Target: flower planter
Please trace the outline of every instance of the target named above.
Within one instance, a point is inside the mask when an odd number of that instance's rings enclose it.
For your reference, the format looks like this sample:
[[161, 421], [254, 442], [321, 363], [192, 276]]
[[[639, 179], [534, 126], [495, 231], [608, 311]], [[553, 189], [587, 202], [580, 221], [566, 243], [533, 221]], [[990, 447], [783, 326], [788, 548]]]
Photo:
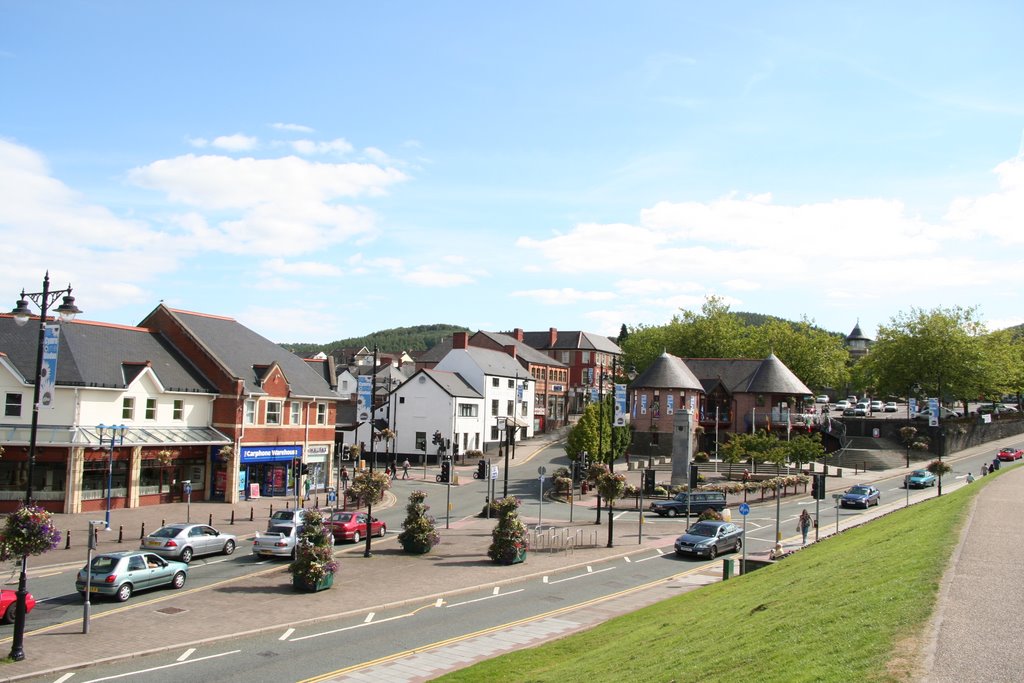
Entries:
[[333, 574], [327, 574], [323, 579], [315, 583], [309, 582], [297, 576], [293, 576], [293, 587], [296, 591], [305, 592], [316, 592], [330, 588], [333, 584]]
[[432, 547], [430, 543], [424, 542], [423, 543], [417, 542], [408, 542], [402, 544], [403, 551], [412, 554], [425, 554], [429, 552]]
[[527, 553], [527, 549], [518, 549], [514, 554], [507, 558], [503, 558], [495, 561], [498, 563], [506, 566], [525, 562]]

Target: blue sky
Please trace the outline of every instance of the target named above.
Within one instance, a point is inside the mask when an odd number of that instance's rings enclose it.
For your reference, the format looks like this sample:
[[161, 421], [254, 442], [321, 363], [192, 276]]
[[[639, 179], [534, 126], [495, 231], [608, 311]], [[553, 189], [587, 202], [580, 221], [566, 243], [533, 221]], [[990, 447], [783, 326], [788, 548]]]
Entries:
[[1024, 238], [1024, 54], [1018, 44], [1024, 6], [1014, 2], [798, 3], [595, 2], [521, 3], [40, 2], [0, 0], [0, 226], [6, 253], [0, 281], [12, 308], [21, 289], [38, 290], [46, 269], [59, 287], [71, 282], [85, 319], [134, 325], [161, 301], [178, 308], [230, 316], [277, 342], [326, 342], [397, 326], [450, 322], [474, 329], [579, 329], [616, 335], [622, 323], [660, 325], [681, 309], [698, 309], [708, 295], [721, 296], [735, 309], [808, 320], [845, 333], [859, 320], [866, 335], [912, 307], [976, 306], [992, 330], [1024, 322], [1020, 285]]

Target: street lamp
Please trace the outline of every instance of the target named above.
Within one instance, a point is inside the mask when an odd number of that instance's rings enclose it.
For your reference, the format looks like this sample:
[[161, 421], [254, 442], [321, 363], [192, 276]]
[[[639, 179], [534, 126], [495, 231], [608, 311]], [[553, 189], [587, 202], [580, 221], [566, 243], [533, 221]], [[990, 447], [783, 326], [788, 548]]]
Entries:
[[[48, 271], [44, 276], [42, 292], [26, 293], [23, 289], [12, 315], [17, 325], [24, 326], [32, 316], [28, 300], [32, 301], [40, 310], [35, 374], [25, 497], [25, 506], [31, 505], [37, 435], [42, 382], [44, 377], [43, 368], [44, 350], [48, 337], [55, 346], [60, 337], [55, 329], [48, 334], [47, 327], [47, 311], [62, 295], [64, 300], [55, 310], [62, 322], [70, 322], [80, 311], [75, 304], [70, 284], [66, 289], [50, 291]], [[12, 661], [22, 661], [25, 656], [23, 646], [25, 626], [27, 587], [27, 555], [23, 555], [19, 579], [12, 646], [9, 656]], [[55, 381], [56, 357], [55, 352], [47, 365], [47, 385], [52, 386]], [[53, 399], [49, 389], [44, 401], [49, 405]]]
[[112, 488], [112, 471], [113, 453], [115, 446], [123, 445], [124, 433], [127, 428], [123, 425], [113, 426], [108, 426], [101, 424], [98, 426], [100, 447], [103, 448], [104, 440], [104, 432], [110, 429], [110, 444], [108, 450], [108, 471], [105, 521], [107, 530], [110, 529], [111, 494]]
[[100, 527], [106, 524], [106, 530], [110, 531], [109, 518], [105, 524], [103, 520], [90, 520], [88, 524], [87, 558], [86, 569], [86, 586], [84, 595], [83, 618], [83, 634], [89, 634], [90, 613], [91, 605], [90, 600], [93, 550], [96, 549], [96, 530]]

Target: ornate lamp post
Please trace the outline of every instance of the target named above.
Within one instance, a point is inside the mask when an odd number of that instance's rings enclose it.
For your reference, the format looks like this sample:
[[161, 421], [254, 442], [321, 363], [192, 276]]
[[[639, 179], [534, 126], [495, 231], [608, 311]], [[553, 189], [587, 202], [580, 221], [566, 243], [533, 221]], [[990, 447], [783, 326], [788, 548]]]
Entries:
[[108, 450], [108, 470], [105, 523], [107, 530], [110, 530], [111, 497], [112, 483], [112, 471], [113, 453], [115, 446], [123, 445], [124, 433], [127, 428], [123, 425], [113, 426], [108, 426], [101, 424], [97, 426], [99, 435], [99, 441], [102, 449], [104, 442], [104, 432], [108, 430], [111, 432], [110, 437], [110, 444]]
[[[23, 289], [12, 315], [19, 326], [26, 324], [32, 316], [29, 306], [30, 299], [40, 310], [31, 424], [25, 497], [25, 506], [31, 505], [41, 392], [41, 386], [44, 377], [43, 370], [44, 349], [47, 339], [47, 314], [50, 307], [62, 295], [64, 300], [55, 310], [62, 322], [70, 322], [80, 311], [75, 304], [71, 286], [61, 290], [50, 290], [48, 271], [44, 276], [42, 292], [26, 293]], [[21, 562], [12, 646], [9, 656], [13, 661], [22, 661], [25, 656], [23, 648], [25, 626], [27, 586], [27, 555], [23, 555]], [[47, 372], [52, 374], [55, 369], [56, 355], [47, 367]], [[56, 377], [47, 376], [47, 382], [51, 387]], [[55, 345], [59, 337], [54, 333], [50, 335]], [[48, 405], [54, 398], [48, 394], [45, 399]]]

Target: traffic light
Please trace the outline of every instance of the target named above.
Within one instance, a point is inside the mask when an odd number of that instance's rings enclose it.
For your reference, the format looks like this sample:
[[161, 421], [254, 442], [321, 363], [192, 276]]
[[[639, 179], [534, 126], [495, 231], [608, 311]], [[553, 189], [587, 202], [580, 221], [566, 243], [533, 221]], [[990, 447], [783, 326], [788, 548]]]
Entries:
[[479, 460], [477, 466], [477, 470], [474, 477], [482, 480], [486, 478], [486, 462], [483, 460]]
[[653, 496], [656, 484], [655, 469], [647, 469], [642, 471], [643, 481], [644, 496]]
[[451, 464], [449, 460], [446, 459], [441, 462], [441, 474], [437, 476], [437, 481], [441, 483], [449, 483], [451, 478]]
[[589, 469], [589, 455], [587, 451], [583, 451], [580, 455], [579, 460], [580, 466], [582, 469], [581, 476], [585, 476], [586, 471]]
[[435, 431], [433, 435], [432, 440], [433, 445], [440, 445], [443, 441], [443, 439], [440, 431]]
[[307, 463], [302, 463], [300, 469], [300, 474], [303, 475], [308, 475], [308, 471], [309, 467]]
[[696, 490], [698, 483], [698, 478], [699, 474], [698, 467], [696, 463], [690, 463], [689, 478], [688, 482], [690, 491]]
[[812, 497], [815, 499], [821, 500], [825, 498], [825, 486], [826, 482], [824, 474], [819, 473], [817, 474], [812, 474]]

